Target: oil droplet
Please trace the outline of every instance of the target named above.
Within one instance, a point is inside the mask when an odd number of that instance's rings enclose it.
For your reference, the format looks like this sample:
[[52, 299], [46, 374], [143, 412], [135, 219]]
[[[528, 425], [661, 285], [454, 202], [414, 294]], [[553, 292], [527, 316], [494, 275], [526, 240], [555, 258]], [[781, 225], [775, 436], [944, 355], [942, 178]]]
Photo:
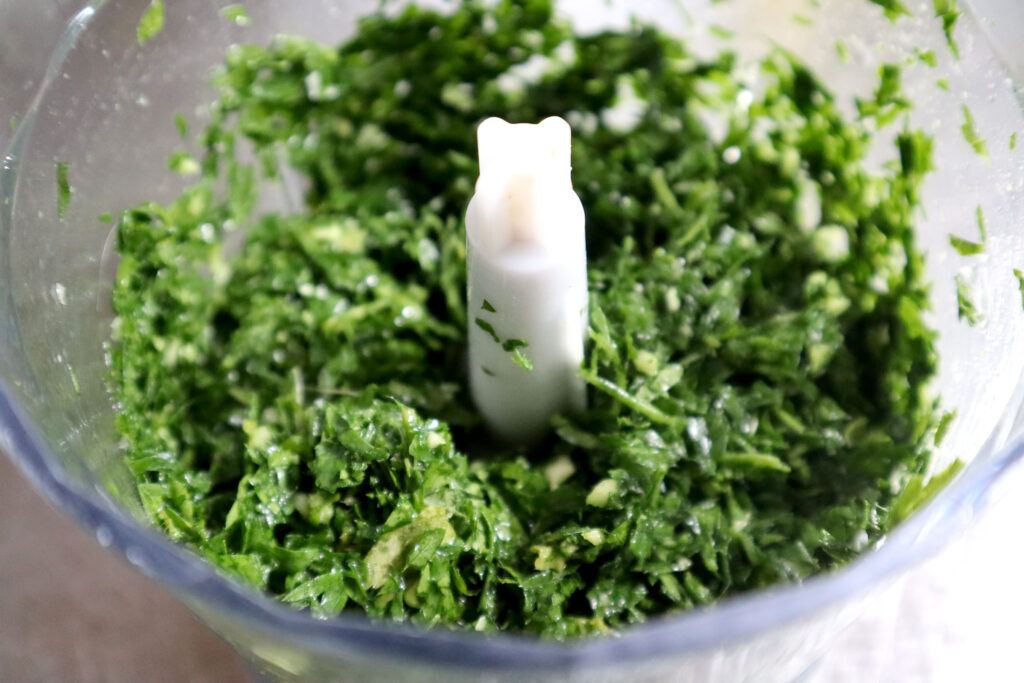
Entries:
[[102, 547], [106, 548], [112, 545], [113, 537], [111, 530], [105, 526], [101, 526], [96, 529], [96, 537], [97, 541]]

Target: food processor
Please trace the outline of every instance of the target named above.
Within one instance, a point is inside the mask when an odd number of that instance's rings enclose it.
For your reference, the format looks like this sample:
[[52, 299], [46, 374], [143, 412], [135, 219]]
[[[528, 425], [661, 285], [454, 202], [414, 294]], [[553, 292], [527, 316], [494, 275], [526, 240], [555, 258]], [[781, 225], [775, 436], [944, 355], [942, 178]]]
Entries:
[[[873, 549], [840, 571], [723, 600], [712, 607], [659, 617], [606, 638], [558, 643], [511, 634], [483, 635], [376, 622], [353, 612], [324, 620], [290, 608], [221, 574], [213, 566], [149, 526], [124, 463], [113, 421], [116, 408], [107, 392], [104, 347], [110, 336], [110, 292], [117, 265], [113, 224], [97, 219], [145, 200], [170, 201], [188, 182], [167, 169], [166, 158], [181, 144], [174, 120], [179, 113], [198, 131], [215, 94], [208, 84], [209, 72], [234, 42], [266, 43], [277, 33], [294, 33], [335, 44], [353, 33], [358, 18], [380, 8], [378, 0], [248, 0], [245, 22], [228, 20], [221, 10], [232, 3], [185, 0], [166, 3], [164, 30], [141, 46], [135, 30], [150, 0], [98, 0], [85, 4], [13, 0], [0, 8], [0, 69], [0, 122], [16, 119], [0, 138], [0, 445], [42, 494], [96, 537], [96, 541], [159, 582], [236, 649], [262, 678], [285, 681], [791, 681], [810, 669], [839, 632], [905, 571], [954, 539], [1024, 452], [1024, 439], [1017, 436], [1024, 356], [1016, 347], [1024, 332], [1021, 285], [1013, 271], [1024, 269], [1024, 151], [1011, 144], [1013, 134], [1024, 131], [1024, 114], [1016, 85], [1024, 80], [1024, 53], [1015, 43], [1024, 22], [1024, 7], [1013, 0], [960, 0], [964, 13], [953, 31], [960, 58], [954, 56], [929, 2], [893, 22], [870, 0], [620, 0], [564, 0], [558, 7], [582, 33], [626, 25], [636, 17], [686, 39], [697, 55], [735, 49], [742, 63], [755, 64], [772, 46], [782, 46], [810, 65], [852, 118], [855, 96], [870, 97], [883, 62], [904, 64], [904, 89], [914, 104], [910, 124], [934, 136], [936, 169], [924, 188], [918, 240], [926, 255], [941, 368], [931, 390], [956, 417], [935, 455], [935, 472], [959, 458], [966, 466], [952, 484]], [[985, 253], [965, 258], [950, 245], [950, 234], [972, 236], [981, 206], [989, 234]], [[958, 315], [956, 276], [968, 285], [982, 320], [971, 326]], [[30, 89], [6, 80], [5, 66], [15, 59], [36, 81]], [[966, 110], [987, 147], [985, 156], [965, 138]], [[63, 201], [54, 168], [67, 163], [71, 202]], [[893, 146], [880, 143], [871, 163], [885, 164]], [[289, 199], [268, 192], [267, 210]], [[451, 2], [419, 2], [443, 11]], [[931, 50], [936, 64], [920, 57]]]

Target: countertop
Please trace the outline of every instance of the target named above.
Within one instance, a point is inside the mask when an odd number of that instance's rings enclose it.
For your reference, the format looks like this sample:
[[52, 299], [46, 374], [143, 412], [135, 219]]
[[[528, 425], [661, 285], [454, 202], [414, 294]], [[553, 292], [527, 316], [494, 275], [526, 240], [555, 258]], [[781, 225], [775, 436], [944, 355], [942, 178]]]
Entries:
[[[231, 683], [247, 680], [238, 656], [158, 586], [106, 551], [41, 499], [7, 459], [0, 454], [0, 681], [26, 683], [73, 681], [80, 683]], [[1019, 527], [1024, 515], [1024, 486], [1016, 485], [967, 534], [913, 572], [848, 629], [805, 681], [809, 683], [880, 681], [951, 683], [972, 680], [995, 683], [1021, 680], [1018, 648], [1024, 629], [1019, 625], [1024, 609], [1024, 590], [1019, 577], [1024, 555]]]
[[238, 656], [160, 587], [105, 550], [39, 496], [4, 455], [0, 453], [0, 681], [7, 683], [52, 683], [60, 681], [82, 683], [231, 683], [247, 681]]

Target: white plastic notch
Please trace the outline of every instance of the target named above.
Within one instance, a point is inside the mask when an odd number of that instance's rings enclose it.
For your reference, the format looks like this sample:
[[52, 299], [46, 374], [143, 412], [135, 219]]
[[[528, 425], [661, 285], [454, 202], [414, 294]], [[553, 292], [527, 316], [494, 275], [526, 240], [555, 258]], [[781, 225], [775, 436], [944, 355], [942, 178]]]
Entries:
[[478, 129], [480, 175], [467, 214], [467, 237], [470, 383], [473, 399], [484, 420], [497, 435], [511, 442], [529, 443], [543, 436], [554, 413], [581, 410], [585, 405], [585, 385], [578, 376], [587, 321], [587, 284], [584, 210], [571, 182], [571, 128], [562, 118], [551, 117], [538, 124], [511, 124], [494, 117], [483, 122]]

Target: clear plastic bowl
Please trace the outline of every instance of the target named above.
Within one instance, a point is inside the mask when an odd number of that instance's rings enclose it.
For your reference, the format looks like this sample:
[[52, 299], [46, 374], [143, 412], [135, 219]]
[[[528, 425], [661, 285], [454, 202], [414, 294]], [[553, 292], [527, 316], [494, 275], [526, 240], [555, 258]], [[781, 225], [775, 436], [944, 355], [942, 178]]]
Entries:
[[[180, 111], [197, 127], [213, 94], [206, 86], [207, 73], [234, 41], [266, 42], [276, 32], [295, 32], [334, 42], [352, 32], [356, 17], [377, 7], [377, 0], [246, 1], [252, 26], [240, 28], [218, 15], [223, 2], [188, 0], [167, 1], [165, 32], [140, 49], [134, 29], [149, 0], [96, 1], [78, 11], [59, 39], [33, 99], [19, 109], [20, 85], [0, 79], [0, 114], [25, 112], [14, 134], [0, 133], [3, 165], [0, 171], [0, 444], [46, 497], [96, 536], [97, 541], [164, 585], [262, 672], [275, 679], [301, 681], [670, 681], [794, 680], [815, 663], [838, 633], [908, 568], [946, 544], [967, 524], [1007, 469], [1024, 454], [1024, 440], [1007, 438], [1016, 424], [1024, 357], [1015, 347], [1024, 325], [1014, 268], [1024, 266], [1024, 154], [1009, 151], [1010, 133], [1024, 130], [1024, 119], [1012, 78], [1024, 76], [1024, 55], [1014, 41], [1024, 25], [1024, 6], [1015, 0], [976, 0], [956, 31], [963, 57], [951, 59], [937, 21], [924, 15], [892, 26], [868, 0], [825, 0], [818, 10], [805, 0], [645, 1], [606, 3], [578, 0], [561, 3], [584, 30], [626, 20], [634, 12], [711, 50], [717, 39], [705, 24], [724, 25], [736, 33], [732, 42], [748, 60], [774, 40], [807, 60], [852, 110], [852, 95], [870, 93], [880, 61], [907, 60], [918, 47], [935, 49], [939, 66], [908, 65], [904, 82], [916, 104], [912, 122], [936, 136], [938, 171], [926, 186], [920, 238], [927, 254], [942, 362], [935, 389], [959, 415], [936, 458], [937, 468], [957, 456], [969, 464], [951, 486], [872, 551], [842, 570], [792, 585], [746, 594], [708, 608], [651, 620], [611, 638], [559, 644], [508, 634], [487, 636], [376, 623], [354, 613], [323, 621], [284, 606], [221, 575], [212, 566], [151, 528], [142, 513], [113, 428], [114, 405], [106, 392], [103, 344], [109, 335], [109, 291], [116, 265], [110, 227], [96, 218], [147, 199], [169, 200], [182, 182], [165, 168], [165, 158], [179, 144], [172, 116]], [[0, 7], [0, 66], [38, 51], [63, 23], [68, 3], [13, 0]], [[983, 205], [990, 230], [986, 255], [964, 260], [949, 248], [948, 233], [973, 235], [977, 205]], [[953, 274], [968, 278], [986, 322], [972, 329], [957, 320]], [[976, 156], [961, 135], [963, 103], [969, 104], [991, 153], [991, 164]], [[55, 164], [68, 161], [74, 196], [64, 220], [58, 220]], [[850, 63], [840, 60], [833, 45], [840, 36], [850, 49]], [[796, 12], [814, 20], [812, 25], [792, 20]], [[41, 62], [20, 65], [42, 73]], [[948, 91], [935, 86], [939, 78], [948, 79]]]

